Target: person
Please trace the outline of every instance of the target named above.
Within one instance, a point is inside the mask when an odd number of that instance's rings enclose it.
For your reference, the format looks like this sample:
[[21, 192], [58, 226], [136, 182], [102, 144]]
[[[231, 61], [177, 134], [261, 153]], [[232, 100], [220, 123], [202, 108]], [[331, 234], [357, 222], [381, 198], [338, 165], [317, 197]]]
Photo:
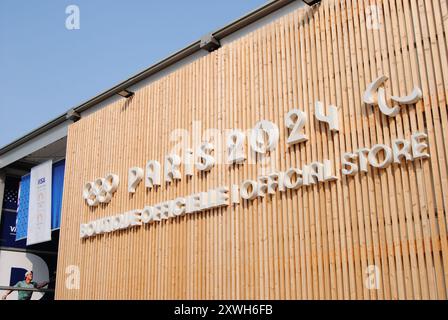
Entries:
[[[33, 281], [33, 271], [29, 271], [25, 273], [25, 279], [16, 283], [14, 286], [16, 288], [33, 288], [40, 289], [46, 286], [49, 282], [45, 282], [39, 283], [39, 284]], [[32, 295], [33, 291], [23, 290], [17, 290], [18, 292], [18, 300], [30, 300]], [[15, 290], [9, 290], [3, 295], [2, 299], [5, 300], [9, 294], [13, 292]]]

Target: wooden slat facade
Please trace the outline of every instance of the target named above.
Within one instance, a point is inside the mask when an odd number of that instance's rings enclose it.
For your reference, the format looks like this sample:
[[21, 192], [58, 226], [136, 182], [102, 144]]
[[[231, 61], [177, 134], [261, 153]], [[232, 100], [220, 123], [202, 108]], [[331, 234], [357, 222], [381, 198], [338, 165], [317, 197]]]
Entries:
[[[448, 125], [447, 106], [448, 84], [448, 4], [446, 0], [323, 0], [319, 6], [297, 10], [138, 90], [132, 99], [122, 99], [69, 126], [56, 293], [56, 299], [446, 299], [448, 294], [448, 252], [447, 229], [448, 187]], [[249, 130], [261, 119], [271, 120], [280, 127], [280, 143], [271, 156], [276, 169], [283, 170], [330, 158], [335, 165], [340, 180], [293, 190], [223, 208], [83, 240], [79, 238], [80, 224], [103, 217], [110, 216], [225, 185], [238, 184], [247, 179], [254, 179], [263, 172], [263, 164], [217, 165], [208, 173], [195, 172], [195, 176], [147, 192], [143, 181], [132, 197], [127, 190], [128, 169], [135, 166], [144, 168], [148, 159], [161, 162], [175, 144], [169, 134], [177, 128], [190, 130], [194, 121], [200, 121], [202, 132], [209, 128]], [[342, 154], [380, 143], [388, 145], [396, 138], [408, 138], [413, 132], [426, 132], [428, 136], [430, 159], [393, 165], [384, 170], [372, 169], [352, 177], [340, 175]], [[397, 117], [386, 117], [378, 108], [362, 104], [362, 96], [367, 85], [380, 75], [387, 75], [386, 92], [403, 97], [417, 85], [423, 90], [423, 99], [415, 105], [403, 108]], [[120, 185], [110, 204], [90, 209], [81, 196], [84, 183], [103, 176], [113, 172], [120, 176]], [[309, 141], [290, 147], [286, 143], [285, 114], [295, 107], [309, 114], [305, 130]], [[318, 101], [339, 106], [341, 131], [331, 133], [327, 126], [315, 120], [314, 102]], [[66, 268], [71, 265], [80, 266], [80, 289], [68, 290], [65, 284]], [[380, 269], [379, 289], [366, 288], [367, 268], [374, 265]], [[371, 28], [370, 5], [380, 9], [380, 28]]]

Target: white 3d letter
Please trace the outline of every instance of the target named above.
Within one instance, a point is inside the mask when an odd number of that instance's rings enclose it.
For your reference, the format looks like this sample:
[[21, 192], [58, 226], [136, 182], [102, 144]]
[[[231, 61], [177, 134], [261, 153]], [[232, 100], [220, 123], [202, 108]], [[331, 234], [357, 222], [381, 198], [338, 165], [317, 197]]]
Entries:
[[[384, 169], [388, 167], [393, 161], [393, 156], [391, 148], [383, 144], [378, 144], [373, 147], [370, 151], [368, 157], [370, 165], [374, 167]], [[377, 158], [378, 153], [383, 150], [384, 152], [384, 160], [380, 163]]]
[[339, 123], [338, 108], [335, 106], [330, 105], [329, 108], [329, 114], [327, 115], [324, 114], [324, 106], [322, 102], [318, 101], [317, 100], [315, 107], [315, 115], [316, 117], [319, 121], [327, 123], [329, 126], [331, 131], [339, 131]]
[[245, 180], [241, 186], [240, 191], [240, 197], [246, 200], [253, 200], [257, 198], [258, 192], [258, 184], [256, 181], [250, 180]]
[[138, 167], [134, 167], [130, 169], [129, 168], [128, 181], [128, 192], [130, 193], [134, 193], [136, 192], [136, 188], [139, 184], [143, 178], [144, 174], [144, 170]]
[[422, 152], [429, 146], [425, 143], [420, 141], [420, 139], [426, 139], [427, 135], [424, 133], [417, 133], [412, 135], [411, 139], [412, 143], [412, 150], [414, 159], [418, 159], [420, 158], [425, 159], [430, 157], [431, 156], [427, 153]]
[[396, 106], [392, 108], [389, 108], [386, 101], [385, 91], [384, 88], [379, 88], [378, 91], [378, 105], [382, 113], [390, 117], [394, 117], [398, 114], [400, 110], [400, 106]]
[[103, 187], [105, 191], [112, 194], [117, 190], [119, 183], [119, 178], [117, 175], [113, 174], [108, 174], [105, 179]]
[[394, 163], [400, 164], [403, 157], [405, 158], [405, 161], [412, 161], [411, 148], [411, 144], [409, 141], [402, 139], [398, 139], [393, 141], [393, 146]]
[[353, 161], [353, 159], [356, 159], [357, 155], [353, 153], [345, 153], [342, 158], [342, 167], [343, 165], [342, 174], [344, 175], [348, 175], [353, 176], [357, 174], [359, 170], [357, 165]]
[[233, 130], [228, 134], [227, 139], [227, 145], [228, 155], [227, 160], [229, 164], [238, 163], [239, 163], [243, 162], [246, 158], [244, 154], [244, 145], [243, 145], [245, 137], [244, 133], [238, 130]]
[[180, 167], [181, 160], [179, 156], [175, 154], [170, 155], [166, 156], [165, 163], [165, 170], [164, 168], [165, 173], [164, 174], [165, 182], [172, 182], [174, 178], [174, 180], [180, 180], [181, 178], [181, 174], [179, 170], [179, 165]]
[[153, 188], [154, 185], [159, 186], [160, 186], [161, 182], [161, 166], [159, 162], [157, 161], [152, 160], [147, 163], [146, 167], [146, 171], [145, 186], [150, 189]]
[[265, 120], [261, 120], [263, 121], [258, 122], [255, 126], [251, 131], [250, 136], [250, 145], [253, 151], [257, 153], [264, 154], [271, 151], [275, 149], [278, 143], [279, 139], [279, 130], [276, 124]]
[[95, 192], [100, 203], [109, 203], [111, 199], [112, 195], [112, 194], [106, 191], [104, 187], [106, 183], [104, 178], [100, 178], [96, 179], [93, 186], [94, 186]]
[[193, 172], [194, 164], [194, 159], [193, 150], [191, 149], [187, 149], [186, 148], [184, 157], [185, 167], [185, 175], [190, 177], [194, 175], [194, 170]]
[[[411, 105], [416, 103], [423, 98], [423, 94], [420, 88], [416, 87], [413, 89], [412, 93], [406, 96], [402, 97], [392, 96], [391, 100], [399, 105], [391, 108], [387, 105], [386, 96], [384, 88], [379, 87], [389, 78], [385, 76], [381, 76], [372, 82], [367, 88], [363, 98], [364, 103], [371, 105], [378, 105], [382, 113], [386, 115], [391, 117], [395, 117], [400, 111], [400, 105], [406, 105]], [[374, 92], [378, 92], [376, 98]]]
[[292, 131], [287, 140], [288, 145], [292, 145], [303, 142], [309, 140], [305, 134], [300, 133], [304, 127], [306, 123], [307, 119], [307, 114], [302, 111], [297, 109], [293, 109], [286, 114], [285, 121], [285, 126]]
[[384, 82], [388, 80], [388, 77], [384, 76], [381, 76], [376, 79], [370, 84], [367, 87], [363, 97], [363, 101], [365, 104], [374, 105], [378, 103], [378, 100], [376, 96], [375, 98], [374, 92], [377, 92], [379, 88]]
[[199, 161], [196, 162], [196, 168], [200, 171], [207, 171], [211, 170], [215, 163], [215, 161], [214, 157], [207, 152], [211, 152], [215, 149], [214, 148], [212, 144], [208, 142], [204, 142], [198, 150], [198, 153]]
[[415, 104], [420, 100], [422, 99], [423, 95], [423, 94], [420, 88], [416, 87], [415, 87], [410, 95], [403, 97], [399, 97], [393, 96], [392, 95], [391, 100], [403, 105], [410, 105]]

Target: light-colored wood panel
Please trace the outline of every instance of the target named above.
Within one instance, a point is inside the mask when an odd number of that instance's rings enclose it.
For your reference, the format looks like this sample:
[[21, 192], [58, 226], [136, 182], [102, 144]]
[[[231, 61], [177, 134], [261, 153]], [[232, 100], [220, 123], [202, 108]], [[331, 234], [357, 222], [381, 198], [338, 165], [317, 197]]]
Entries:
[[[448, 84], [447, 29], [448, 4], [443, 0], [418, 1], [414, 0], [323, 0], [319, 6], [299, 9], [138, 90], [131, 99], [121, 99], [69, 126], [56, 293], [56, 299], [445, 299], [448, 293], [448, 248], [447, 229], [448, 183], [447, 106]], [[81, 223], [189, 195], [223, 185], [230, 186], [266, 173], [283, 170], [329, 159], [334, 165], [339, 180], [292, 190], [221, 208], [81, 240], [78, 233]], [[128, 169], [134, 166], [144, 168], [148, 160], [157, 160], [163, 165], [167, 154], [180, 142], [173, 133], [187, 132], [188, 148], [207, 140], [216, 145], [226, 142], [207, 129], [240, 129], [247, 133], [262, 118], [276, 123], [280, 129], [279, 145], [264, 160], [249, 154], [245, 164], [231, 165], [223, 163], [224, 154], [214, 154], [220, 162], [208, 173], [195, 170], [194, 175], [147, 191], [142, 182], [133, 196], [127, 192]], [[341, 175], [341, 155], [380, 143], [390, 145], [396, 138], [409, 138], [413, 132], [427, 132], [431, 159], [393, 165], [384, 170], [372, 168], [353, 177]], [[362, 104], [363, 93], [369, 83], [382, 74], [390, 77], [384, 86], [389, 95], [407, 95], [416, 85], [423, 90], [423, 99], [415, 105], [404, 107], [395, 118], [387, 117], [376, 108]], [[120, 186], [109, 204], [90, 209], [81, 197], [83, 184], [113, 172], [120, 176]], [[309, 117], [304, 129], [309, 141], [288, 147], [284, 115], [294, 107], [305, 111]], [[339, 107], [341, 131], [332, 133], [327, 125], [314, 119], [316, 100]], [[67, 289], [64, 276], [67, 266], [78, 266], [80, 271], [80, 289]], [[371, 290], [365, 285], [371, 265], [379, 269], [379, 287]], [[372, 11], [379, 7], [379, 27], [372, 26]]]

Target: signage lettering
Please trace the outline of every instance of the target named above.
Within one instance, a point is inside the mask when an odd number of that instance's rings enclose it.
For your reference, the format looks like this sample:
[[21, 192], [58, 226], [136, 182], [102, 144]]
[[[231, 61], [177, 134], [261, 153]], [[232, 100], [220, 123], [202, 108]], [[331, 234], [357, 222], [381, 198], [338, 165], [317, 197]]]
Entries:
[[[312, 162], [300, 168], [294, 168], [262, 175], [254, 179], [248, 179], [239, 184], [233, 184], [175, 199], [113, 216], [100, 219], [81, 224], [80, 237], [85, 238], [101, 234], [157, 222], [168, 219], [227, 206], [240, 204], [241, 200], [250, 201], [290, 190], [338, 180], [333, 164], [329, 159], [322, 162]], [[163, 170], [161, 164], [155, 160], [151, 160], [146, 163], [145, 170], [139, 167], [130, 168], [128, 174], [128, 192], [134, 194], [143, 179], [145, 188], [152, 189], [161, 185], [162, 177], [165, 183], [170, 184], [175, 180], [182, 180], [181, 165], [185, 176], [192, 177], [195, 169], [199, 171], [211, 171], [216, 164], [215, 147], [210, 141], [203, 141], [194, 154], [190, 147], [185, 150], [183, 158], [173, 152], [165, 156]], [[360, 172], [367, 173], [370, 167], [383, 170], [393, 164], [429, 158], [426, 133], [417, 132], [407, 139], [398, 138], [392, 141], [391, 145], [377, 144], [369, 148], [363, 147], [351, 152], [344, 153], [341, 158], [341, 174], [347, 176], [354, 176]], [[261, 120], [247, 134], [238, 129], [230, 130], [225, 139], [226, 164], [231, 165], [241, 164], [247, 161], [244, 145], [247, 137], [249, 150], [263, 157], [277, 148], [280, 137], [279, 127], [271, 121]], [[394, 117], [400, 112], [401, 106], [414, 104], [422, 99], [422, 91], [417, 87], [408, 95], [403, 97], [391, 96], [392, 106], [387, 105], [384, 84], [388, 78], [382, 75], [368, 85], [363, 97], [364, 105], [378, 106], [381, 112], [387, 116]], [[103, 178], [97, 179], [93, 182], [86, 183], [83, 189], [83, 197], [89, 206], [97, 206], [101, 203], [110, 203], [113, 193], [118, 189], [119, 179], [116, 174], [110, 174]], [[293, 109], [285, 114], [284, 123], [289, 132], [285, 144], [292, 145], [307, 142], [308, 138], [303, 131], [308, 120], [307, 114], [299, 109]], [[322, 102], [315, 102], [315, 119], [327, 125], [332, 133], [340, 131], [339, 109], [331, 104], [326, 112]]]

